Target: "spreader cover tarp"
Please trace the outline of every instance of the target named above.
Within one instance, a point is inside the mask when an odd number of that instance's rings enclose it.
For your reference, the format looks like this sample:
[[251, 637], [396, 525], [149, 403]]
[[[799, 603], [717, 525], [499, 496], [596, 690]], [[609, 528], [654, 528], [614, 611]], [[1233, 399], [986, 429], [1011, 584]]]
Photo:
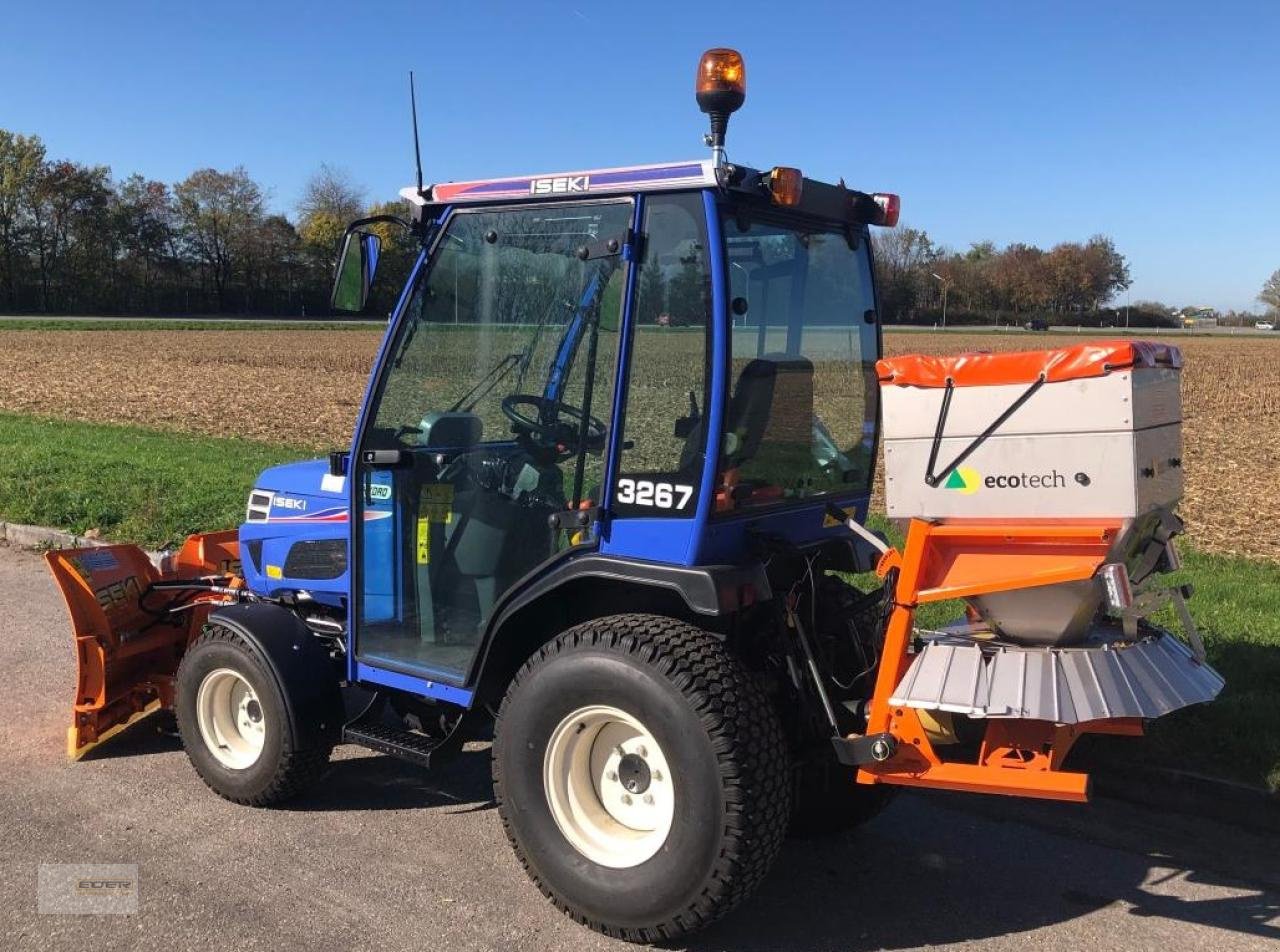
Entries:
[[1165, 367], [1181, 368], [1182, 355], [1176, 346], [1150, 341], [1102, 341], [1085, 343], [1060, 349], [998, 353], [967, 353], [956, 356], [912, 355], [880, 359], [877, 363], [878, 377], [882, 384], [931, 388], [945, 387], [949, 381], [955, 387], [1030, 384], [1040, 379], [1056, 382], [1097, 377], [1122, 369]]

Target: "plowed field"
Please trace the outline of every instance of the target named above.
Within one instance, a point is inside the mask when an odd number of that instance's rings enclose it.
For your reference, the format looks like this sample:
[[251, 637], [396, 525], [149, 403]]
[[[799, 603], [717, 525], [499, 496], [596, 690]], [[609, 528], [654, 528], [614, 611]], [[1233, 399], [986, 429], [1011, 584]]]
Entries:
[[[192, 331], [73, 330], [0, 332], [0, 410], [103, 422], [120, 422], [328, 449], [347, 445], [381, 334], [355, 331]], [[1185, 338], [1178, 341], [1186, 357], [1183, 386], [1187, 494], [1182, 509], [1195, 544], [1206, 550], [1280, 559], [1280, 340]], [[891, 353], [1018, 349], [1075, 343], [1079, 337], [888, 334], [885, 348]]]

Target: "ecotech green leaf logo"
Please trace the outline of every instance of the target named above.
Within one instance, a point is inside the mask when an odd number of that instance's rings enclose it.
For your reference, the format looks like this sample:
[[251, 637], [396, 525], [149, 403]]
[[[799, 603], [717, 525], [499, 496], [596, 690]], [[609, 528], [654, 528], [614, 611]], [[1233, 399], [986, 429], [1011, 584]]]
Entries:
[[982, 481], [980, 474], [975, 470], [969, 467], [961, 466], [952, 471], [943, 485], [943, 489], [955, 490], [965, 494], [973, 494], [980, 488]]

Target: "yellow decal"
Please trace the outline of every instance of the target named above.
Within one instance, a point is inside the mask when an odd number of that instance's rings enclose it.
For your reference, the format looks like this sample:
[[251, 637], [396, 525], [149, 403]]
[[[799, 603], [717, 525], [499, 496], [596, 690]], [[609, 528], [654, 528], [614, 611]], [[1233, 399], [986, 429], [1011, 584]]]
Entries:
[[417, 563], [421, 565], [430, 564], [430, 521], [426, 518], [418, 518], [417, 523]]
[[452, 486], [447, 484], [440, 485], [427, 485], [422, 487], [421, 505], [420, 512], [421, 516], [430, 521], [440, 523], [447, 523], [451, 521], [454, 490]]
[[280, 566], [267, 564], [266, 567], [266, 576], [273, 579], [283, 579], [283, 573]]
[[825, 513], [822, 525], [825, 529], [844, 525], [848, 518], [848, 513], [844, 510], [840, 510], [844, 519], [839, 521], [829, 512]]

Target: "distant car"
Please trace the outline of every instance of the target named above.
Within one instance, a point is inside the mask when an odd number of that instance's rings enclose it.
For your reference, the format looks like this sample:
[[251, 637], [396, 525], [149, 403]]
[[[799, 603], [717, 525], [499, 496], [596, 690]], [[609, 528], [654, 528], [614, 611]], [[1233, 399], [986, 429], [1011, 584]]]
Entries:
[[1258, 330], [1270, 331], [1275, 329], [1275, 323], [1271, 321], [1260, 321], [1255, 322], [1254, 327]]
[[1049, 326], [1047, 321], [1040, 319], [1032, 319], [1025, 322], [1024, 328], [1031, 331], [1047, 331]]

